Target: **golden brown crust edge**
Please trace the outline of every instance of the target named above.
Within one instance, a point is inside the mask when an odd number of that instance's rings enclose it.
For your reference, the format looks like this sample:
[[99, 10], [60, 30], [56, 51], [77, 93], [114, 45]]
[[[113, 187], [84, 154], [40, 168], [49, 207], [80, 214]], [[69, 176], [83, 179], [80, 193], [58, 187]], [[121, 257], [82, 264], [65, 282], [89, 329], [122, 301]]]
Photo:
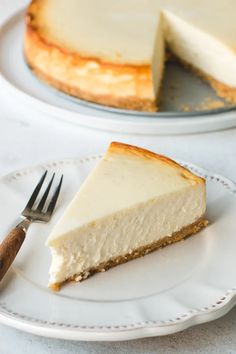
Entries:
[[106, 262], [102, 263], [96, 267], [88, 270], [79, 274], [73, 276], [61, 283], [56, 283], [50, 285], [51, 290], [55, 291], [59, 291], [62, 286], [69, 282], [75, 282], [82, 281], [86, 279], [96, 273], [106, 271], [111, 268], [118, 265], [125, 263], [129, 261], [146, 255], [147, 254], [164, 247], [168, 245], [182, 240], [200, 231], [200, 230], [208, 225], [208, 220], [201, 218], [199, 220], [192, 224], [175, 233], [170, 237], [169, 236], [165, 237], [160, 240], [146, 246], [138, 248], [131, 253], [125, 255], [112, 258]]
[[[25, 19], [26, 27], [24, 41], [24, 50], [26, 62], [37, 76], [41, 79], [57, 89], [75, 97], [100, 104], [120, 108], [142, 111], [152, 112], [157, 110], [156, 99], [154, 95], [151, 68], [147, 65], [142, 65], [138, 66], [127, 64], [115, 64], [101, 61], [97, 58], [87, 57], [81, 56], [77, 53], [73, 53], [65, 50], [49, 42], [44, 37], [37, 25], [36, 15], [39, 5], [39, 0], [33, 0], [28, 8]], [[107, 75], [113, 78], [114, 82], [108, 83], [101, 80], [102, 75]], [[116, 83], [116, 78], [119, 78], [118, 83]], [[124, 91], [129, 93], [124, 95]], [[79, 73], [81, 68], [82, 75]], [[58, 73], [59, 69], [60, 75]]]
[[118, 153], [125, 155], [129, 154], [135, 156], [139, 158], [156, 161], [162, 162], [169, 165], [179, 169], [181, 172], [182, 177], [186, 178], [187, 179], [194, 180], [195, 182], [200, 184], [205, 183], [205, 179], [194, 174], [186, 168], [183, 167], [173, 160], [163, 155], [157, 154], [149, 150], [139, 147], [119, 142], [112, 142], [109, 147], [105, 157], [108, 156], [113, 153]]
[[115, 97], [111, 95], [97, 95], [92, 93], [88, 91], [84, 91], [74, 86], [67, 85], [64, 83], [44, 73], [38, 69], [33, 67], [29, 62], [26, 56], [25, 56], [29, 67], [36, 76], [41, 80], [51, 86], [52, 86], [60, 91], [65, 93], [73, 97], [77, 98], [93, 103], [106, 106], [123, 109], [138, 111], [150, 112], [154, 112], [158, 109], [154, 101], [146, 99], [147, 100], [139, 99], [136, 97], [132, 97], [130, 96], [125, 98], [119, 97]]

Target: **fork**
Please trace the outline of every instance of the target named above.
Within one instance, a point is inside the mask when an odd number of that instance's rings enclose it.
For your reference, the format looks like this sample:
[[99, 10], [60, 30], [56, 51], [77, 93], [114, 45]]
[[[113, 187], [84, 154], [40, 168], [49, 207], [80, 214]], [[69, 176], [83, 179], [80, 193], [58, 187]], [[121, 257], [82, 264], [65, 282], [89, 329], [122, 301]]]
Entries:
[[2, 280], [9, 268], [13, 262], [21, 247], [25, 239], [26, 233], [31, 223], [36, 222], [46, 223], [50, 221], [58, 199], [63, 180], [63, 176], [62, 174], [60, 180], [51, 198], [48, 202], [48, 205], [45, 211], [45, 205], [47, 201], [48, 197], [55, 175], [54, 173], [43, 194], [37, 206], [34, 208], [37, 199], [41, 189], [43, 185], [48, 171], [46, 170], [39, 181], [32, 194], [27, 204], [21, 214], [22, 219], [12, 231], [5, 237], [3, 241], [0, 245], [0, 281]]

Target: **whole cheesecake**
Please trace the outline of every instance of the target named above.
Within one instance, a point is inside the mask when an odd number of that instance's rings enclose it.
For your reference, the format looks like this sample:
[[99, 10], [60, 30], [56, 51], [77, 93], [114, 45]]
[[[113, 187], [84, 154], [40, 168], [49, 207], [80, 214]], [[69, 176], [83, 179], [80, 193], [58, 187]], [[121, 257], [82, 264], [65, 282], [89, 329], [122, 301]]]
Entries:
[[82, 280], [97, 272], [102, 272], [114, 266], [144, 255], [157, 249], [185, 238], [197, 232], [207, 225], [204, 215], [206, 208], [206, 199], [205, 180], [195, 175], [172, 160], [163, 156], [141, 148], [120, 143], [114, 142], [109, 147], [107, 152], [85, 181], [50, 234], [46, 244], [51, 248], [52, 258], [49, 286], [56, 291], [65, 282]]
[[144, 111], [154, 111], [158, 109], [158, 101], [164, 70], [166, 46], [179, 59], [207, 80], [216, 91], [218, 95], [225, 98], [229, 101], [236, 103], [236, 4], [235, 0], [123, 0], [116, 1], [105, 0], [33, 0], [29, 6], [26, 15], [26, 29], [24, 43], [25, 59], [37, 76], [58, 89], [79, 98], [101, 104], [116, 107]]

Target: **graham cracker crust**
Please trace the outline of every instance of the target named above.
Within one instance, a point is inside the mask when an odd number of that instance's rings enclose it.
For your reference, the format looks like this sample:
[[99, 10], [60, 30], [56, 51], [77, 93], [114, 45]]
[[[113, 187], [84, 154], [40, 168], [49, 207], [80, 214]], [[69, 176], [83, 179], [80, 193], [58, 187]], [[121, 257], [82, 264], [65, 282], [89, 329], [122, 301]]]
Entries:
[[[218, 96], [225, 99], [228, 102], [232, 103], [236, 103], [236, 88], [234, 87], [229, 86], [215, 79], [210, 75], [193, 66], [193, 65], [179, 58], [180, 57], [175, 57], [182, 65], [191, 71], [196, 75], [205, 81], [207, 81], [210, 85], [215, 91], [217, 95]], [[213, 107], [213, 109], [215, 108], [219, 108], [217, 107]]]
[[200, 71], [198, 75], [201, 76], [204, 80], [208, 81], [211, 86], [216, 92], [216, 94], [220, 97], [224, 98], [227, 102], [234, 103], [236, 103], [236, 88], [228, 86], [216, 80], [212, 77]]
[[60, 283], [55, 283], [50, 285], [51, 290], [55, 291], [59, 291], [62, 286], [69, 282], [79, 282], [84, 280], [98, 272], [104, 272], [111, 268], [129, 261], [143, 256], [168, 245], [182, 240], [200, 231], [200, 230], [208, 225], [208, 220], [201, 218], [194, 223], [183, 228], [179, 231], [174, 233], [171, 237], [167, 236], [149, 245], [140, 247], [136, 249], [131, 253], [109, 259], [109, 260], [98, 265], [97, 267], [91, 268], [79, 274], [74, 275], [66, 280]]

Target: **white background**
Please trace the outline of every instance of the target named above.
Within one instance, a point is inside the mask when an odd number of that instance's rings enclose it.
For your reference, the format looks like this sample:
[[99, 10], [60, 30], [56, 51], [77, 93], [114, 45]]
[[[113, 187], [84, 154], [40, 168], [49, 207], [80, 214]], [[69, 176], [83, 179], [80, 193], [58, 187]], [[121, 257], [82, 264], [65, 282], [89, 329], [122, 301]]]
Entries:
[[[230, 178], [236, 180], [236, 129], [199, 135], [167, 136], [136, 136], [98, 132], [58, 122], [22, 106], [20, 102], [3, 91], [0, 86], [0, 175], [34, 164], [39, 164], [48, 160], [59, 159], [70, 157], [80, 157], [95, 154], [104, 151], [110, 141], [117, 140], [139, 145], [181, 160], [189, 161], [202, 167]], [[129, 342], [107, 343], [76, 343], [38, 337], [20, 332], [10, 328], [0, 325], [0, 354], [57, 353], [107, 353], [172, 353], [176, 352], [185, 353], [236, 353], [236, 308], [223, 318], [211, 323], [202, 325], [175, 335], [158, 338], [146, 339]], [[0, 0], [0, 18], [3, 10], [7, 12], [9, 7], [21, 0]]]

